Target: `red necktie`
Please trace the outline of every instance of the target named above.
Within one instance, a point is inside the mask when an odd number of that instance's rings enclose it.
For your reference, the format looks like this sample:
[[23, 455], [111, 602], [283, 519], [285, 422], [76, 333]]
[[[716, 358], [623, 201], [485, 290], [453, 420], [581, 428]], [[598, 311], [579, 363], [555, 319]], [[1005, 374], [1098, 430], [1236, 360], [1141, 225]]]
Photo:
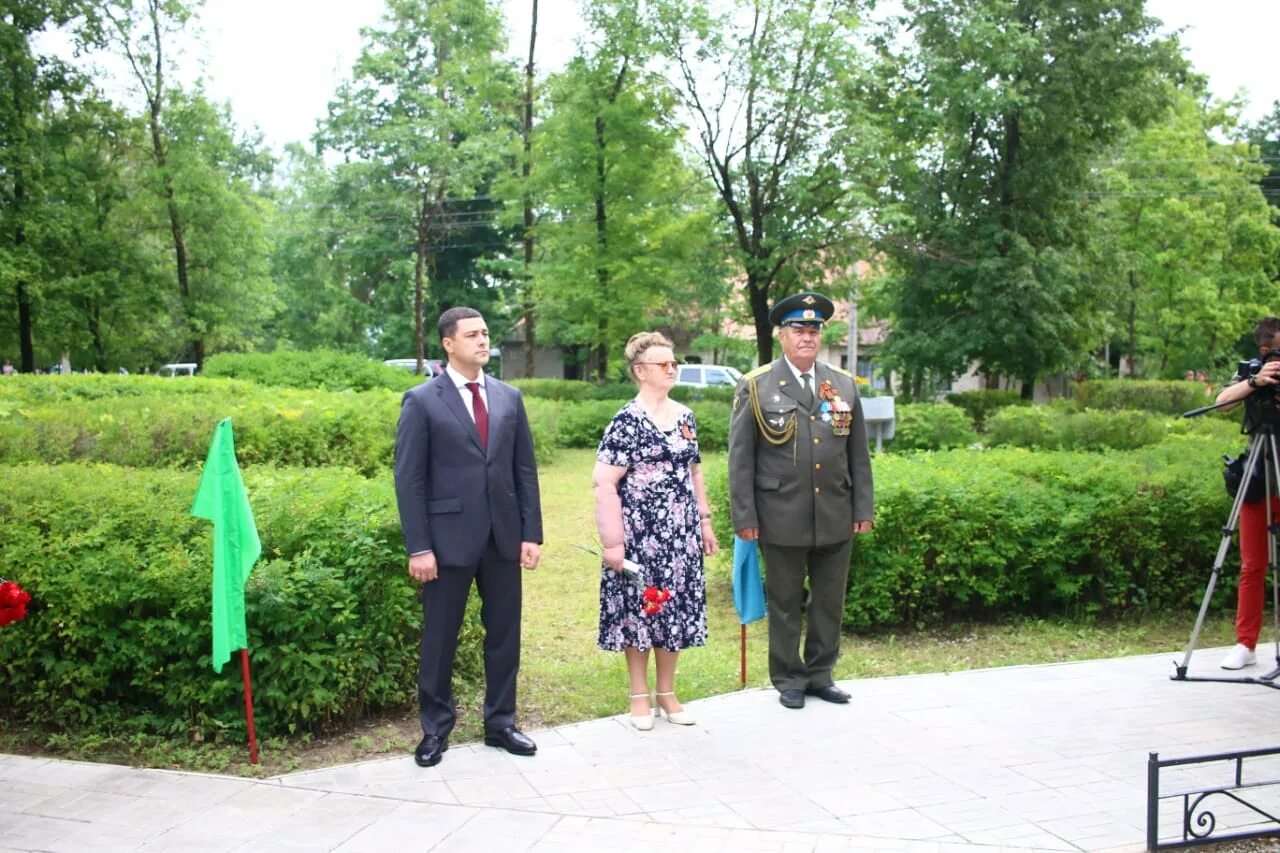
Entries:
[[468, 382], [465, 386], [471, 390], [473, 407], [472, 405], [473, 414], [482, 447], [487, 450], [489, 419], [487, 410], [483, 398], [480, 393], [480, 386], [478, 382]]

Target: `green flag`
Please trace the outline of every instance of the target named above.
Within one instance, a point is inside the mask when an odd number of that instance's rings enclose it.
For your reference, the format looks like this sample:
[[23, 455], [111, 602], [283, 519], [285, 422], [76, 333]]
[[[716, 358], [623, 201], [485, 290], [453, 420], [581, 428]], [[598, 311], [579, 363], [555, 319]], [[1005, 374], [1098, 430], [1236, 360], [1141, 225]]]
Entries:
[[236, 459], [231, 419], [226, 418], [217, 424], [191, 512], [193, 516], [211, 520], [214, 524], [214, 539], [212, 597], [212, 666], [218, 673], [236, 650], [247, 647], [244, 598], [244, 585], [261, 551], [260, 541]]

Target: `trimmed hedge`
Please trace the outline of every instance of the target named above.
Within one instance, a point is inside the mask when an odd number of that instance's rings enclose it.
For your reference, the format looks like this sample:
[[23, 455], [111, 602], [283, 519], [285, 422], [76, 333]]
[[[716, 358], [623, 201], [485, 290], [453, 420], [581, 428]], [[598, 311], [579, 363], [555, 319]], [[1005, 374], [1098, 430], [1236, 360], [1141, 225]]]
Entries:
[[[78, 729], [132, 731], [215, 738], [226, 732], [243, 734], [243, 702], [237, 661], [215, 675], [210, 666], [209, 598], [212, 524], [188, 515], [198, 480], [196, 473], [69, 464], [0, 469], [0, 567], [33, 595], [27, 618], [0, 631], [0, 712], [5, 718]], [[246, 469], [245, 477], [264, 551], [246, 587], [246, 606], [258, 728], [264, 735], [320, 730], [363, 713], [407, 706], [414, 700], [421, 614], [415, 583], [408, 578], [390, 481], [368, 481], [347, 470]], [[473, 604], [465, 625], [456, 668], [462, 680], [479, 684], [482, 670], [478, 611]]]
[[265, 353], [224, 353], [208, 357], [203, 367], [203, 375], [212, 378], [236, 378], [264, 385], [305, 389], [323, 389], [333, 391], [382, 389], [402, 392], [422, 381], [423, 377], [401, 368], [391, 367], [363, 356], [323, 350], [310, 352], [280, 351]]
[[886, 446], [893, 452], [920, 450], [938, 450], [970, 446], [978, 442], [979, 438], [969, 417], [961, 408], [948, 404], [924, 403], [895, 404], [895, 438]]
[[[33, 377], [43, 382], [27, 383], [9, 398], [0, 396], [0, 463], [91, 461], [141, 467], [195, 467], [204, 461], [214, 426], [224, 417], [233, 417], [240, 463], [314, 467], [337, 465], [353, 468], [368, 476], [383, 475], [391, 466], [401, 396], [393, 391], [340, 392], [271, 388], [233, 380], [82, 377], [92, 382], [63, 384], [63, 380], [77, 377]], [[526, 397], [525, 401], [539, 462], [548, 462], [558, 447], [596, 447], [607, 423], [625, 400], [568, 402]], [[729, 409], [727, 402], [693, 402], [703, 448], [710, 451], [726, 449]]]
[[1120, 379], [1116, 380], [1091, 380], [1078, 384], [1075, 389], [1074, 398], [1080, 408], [1105, 409], [1137, 409], [1171, 415], [1178, 415], [1184, 412], [1211, 404], [1213, 400], [1201, 382]]
[[951, 393], [946, 396], [946, 401], [962, 409], [970, 418], [975, 428], [980, 432], [984, 431], [987, 419], [993, 413], [1007, 406], [1030, 406], [1032, 401], [1022, 399], [1019, 392], [993, 389], [982, 389], [971, 391]]
[[1079, 412], [1052, 406], [1004, 408], [989, 421], [986, 442], [992, 446], [1013, 446], [1031, 449], [1092, 451], [1113, 450], [1129, 450], [1158, 443], [1172, 435], [1198, 434], [1216, 440], [1228, 441], [1239, 432], [1239, 425], [1224, 418], [1175, 419], [1139, 410], [1087, 410]]
[[[944, 618], [988, 618], [1011, 614], [1110, 614], [1150, 608], [1171, 608], [1193, 613], [1204, 588], [1229, 507], [1215, 453], [1200, 437], [1187, 436], [1138, 452], [1082, 455], [1019, 450], [964, 451], [877, 460], [877, 524], [871, 535], [857, 538], [845, 617], [846, 628], [861, 630], [890, 625], [925, 626]], [[1218, 590], [1219, 602], [1230, 596], [1230, 583]]]

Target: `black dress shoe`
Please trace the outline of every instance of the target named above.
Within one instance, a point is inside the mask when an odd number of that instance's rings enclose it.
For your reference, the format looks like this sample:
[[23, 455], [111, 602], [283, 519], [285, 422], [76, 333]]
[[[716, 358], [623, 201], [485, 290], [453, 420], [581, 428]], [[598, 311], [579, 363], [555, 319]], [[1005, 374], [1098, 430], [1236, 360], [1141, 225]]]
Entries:
[[496, 731], [486, 731], [484, 738], [485, 745], [503, 748], [511, 754], [526, 756], [535, 754], [537, 748], [535, 742], [512, 726]]
[[791, 709], [800, 709], [804, 707], [805, 703], [805, 695], [803, 691], [796, 689], [781, 690], [779, 701], [782, 706]]
[[414, 752], [415, 763], [421, 767], [429, 767], [438, 764], [441, 760], [443, 752], [447, 750], [447, 743], [445, 739], [434, 735], [425, 735]]
[[815, 696], [828, 702], [840, 704], [847, 704], [850, 700], [850, 694], [833, 685], [829, 685], [821, 688], [810, 688], [805, 691], [805, 694]]

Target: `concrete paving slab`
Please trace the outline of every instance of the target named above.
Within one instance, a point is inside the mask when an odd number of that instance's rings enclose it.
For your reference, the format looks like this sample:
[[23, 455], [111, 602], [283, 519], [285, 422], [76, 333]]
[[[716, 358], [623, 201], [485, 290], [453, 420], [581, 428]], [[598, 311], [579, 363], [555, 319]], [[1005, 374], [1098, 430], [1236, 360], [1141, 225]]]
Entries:
[[[541, 748], [535, 758], [517, 757], [477, 744], [453, 744], [437, 767], [421, 769], [406, 755], [256, 780], [0, 755], [0, 808], [8, 817], [1, 850], [41, 850], [382, 851], [388, 849], [453, 850], [692, 850], [775, 851], [1140, 850], [1145, 842], [1146, 766], [1150, 751], [1167, 758], [1280, 745], [1273, 729], [1280, 691], [1249, 684], [1171, 682], [1169, 678], [1180, 651], [1122, 659], [841, 682], [855, 697], [848, 707], [811, 700], [802, 711], [782, 709], [772, 690], [751, 690], [688, 703], [700, 724], [683, 728], [659, 720], [651, 732], [637, 732], [623, 715], [533, 733]], [[1169, 768], [1162, 778], [1165, 792], [1231, 781], [1233, 766]], [[1192, 674], [1214, 675], [1223, 650], [1202, 650], [1193, 658]], [[1280, 758], [1248, 765], [1253, 778], [1280, 778]], [[1243, 808], [1219, 807], [1222, 822], [1249, 818]], [[1161, 831], [1176, 832], [1180, 815], [1160, 813]]]

